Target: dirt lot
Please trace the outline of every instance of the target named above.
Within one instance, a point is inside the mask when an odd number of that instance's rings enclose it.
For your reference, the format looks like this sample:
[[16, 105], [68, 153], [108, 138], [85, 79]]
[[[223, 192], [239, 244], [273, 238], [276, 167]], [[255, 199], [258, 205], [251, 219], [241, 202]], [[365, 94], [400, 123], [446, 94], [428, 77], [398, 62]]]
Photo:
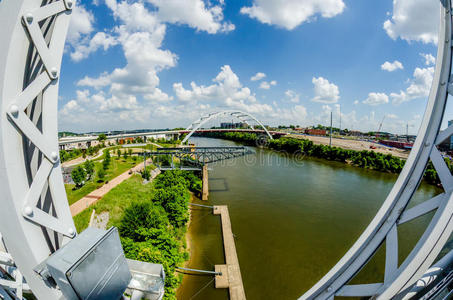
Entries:
[[[387, 147], [383, 145], [378, 144], [364, 141], [332, 138], [332, 139], [332, 146], [347, 149], [359, 151], [363, 150], [374, 151], [379, 153], [388, 154], [401, 158], [406, 159], [411, 151], [394, 148]], [[312, 141], [317, 144], [329, 145], [329, 138], [327, 137], [316, 136], [302, 135], [297, 135], [291, 134], [286, 136], [289, 137], [303, 139], [307, 139]], [[370, 146], [376, 147], [376, 149], [371, 149]]]

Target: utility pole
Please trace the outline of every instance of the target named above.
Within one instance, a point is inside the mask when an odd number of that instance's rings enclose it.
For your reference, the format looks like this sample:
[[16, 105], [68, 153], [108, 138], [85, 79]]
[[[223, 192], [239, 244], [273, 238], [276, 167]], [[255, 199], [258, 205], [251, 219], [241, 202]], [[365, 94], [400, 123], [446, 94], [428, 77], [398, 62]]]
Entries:
[[331, 110], [330, 123], [330, 138], [329, 145], [331, 148], [332, 144], [332, 125], [333, 113]]
[[407, 142], [409, 142], [408, 131], [408, 124], [407, 122], [406, 131], [406, 138]]
[[342, 118], [341, 113], [341, 104], [339, 104], [339, 115], [340, 113], [339, 118], [339, 131], [341, 137], [341, 116]]

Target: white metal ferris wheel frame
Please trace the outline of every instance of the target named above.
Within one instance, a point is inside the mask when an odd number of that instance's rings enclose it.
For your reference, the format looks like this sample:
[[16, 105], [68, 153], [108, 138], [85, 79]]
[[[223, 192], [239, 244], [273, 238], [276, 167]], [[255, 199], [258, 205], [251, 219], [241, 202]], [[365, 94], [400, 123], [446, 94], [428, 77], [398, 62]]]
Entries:
[[[369, 296], [380, 299], [402, 298], [410, 288], [426, 271], [434, 262], [453, 231], [453, 177], [437, 146], [449, 138], [453, 133], [453, 126], [448, 127], [445, 131], [440, 131], [449, 92], [453, 93], [453, 85], [451, 73], [452, 51], [452, 27], [451, 0], [441, 0], [441, 17], [437, 60], [433, 83], [424, 117], [414, 146], [399, 177], [384, 203], [372, 221], [356, 242], [344, 256], [319, 282], [303, 295], [300, 299], [332, 299], [336, 296], [357, 297], [364, 297]], [[435, 210], [433, 218], [424, 233], [406, 259], [399, 266], [398, 257], [398, 226]], [[349, 281], [360, 271], [384, 242], [386, 252], [384, 282], [370, 284], [348, 285]], [[407, 209], [409, 203], [416, 191], [421, 181], [430, 158], [444, 188], [443, 193], [414, 207]]]
[[[57, 108], [59, 73], [66, 34], [73, 5], [72, 0], [3, 0], [0, 4], [0, 143], [0, 229], [7, 252], [0, 252], [0, 265], [8, 265], [19, 268], [14, 281], [0, 280], [0, 287], [15, 291], [17, 297], [21, 298], [22, 290], [30, 288], [38, 299], [61, 299], [61, 292], [34, 272], [34, 268], [76, 234], [65, 193], [58, 154], [57, 127]], [[379, 299], [402, 297], [416, 280], [432, 265], [453, 230], [453, 177], [436, 146], [449, 138], [453, 133], [453, 126], [440, 131], [448, 94], [453, 92], [451, 77], [452, 31], [451, 0], [442, 0], [438, 54], [434, 80], [424, 118], [414, 147], [395, 185], [378, 213], [358, 240], [332, 270], [300, 299], [332, 299], [336, 296], [372, 296]], [[422, 237], [402, 264], [398, 265], [398, 226], [432, 211], [434, 216]], [[430, 158], [437, 171], [444, 189], [443, 193], [415, 207], [406, 209], [419, 184]], [[386, 247], [385, 278], [383, 283], [357, 285], [348, 285], [349, 281], [361, 270], [385, 241]], [[205, 116], [190, 126], [189, 130], [194, 131], [208, 120], [226, 112]], [[240, 118], [251, 115], [228, 110], [227, 114]], [[23, 284], [22, 275], [27, 283]]]
[[[59, 74], [67, 31], [73, 6], [73, 0], [9, 0], [0, 2], [0, 115], [0, 198], [0, 230], [9, 256], [24, 278], [35, 296], [39, 299], [57, 299], [63, 297], [58, 289], [42, 279], [33, 269], [40, 263], [76, 234], [64, 188], [58, 151], [57, 110]], [[0, 281], [0, 286], [15, 291], [17, 296], [21, 297], [22, 279], [19, 275], [13, 282]]]

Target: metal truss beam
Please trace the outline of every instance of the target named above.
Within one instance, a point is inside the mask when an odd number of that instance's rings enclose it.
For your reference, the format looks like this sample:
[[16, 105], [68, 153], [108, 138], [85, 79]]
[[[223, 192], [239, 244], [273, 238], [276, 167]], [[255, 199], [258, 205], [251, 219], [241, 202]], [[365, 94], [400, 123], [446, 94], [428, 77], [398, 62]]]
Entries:
[[[167, 156], [171, 157], [171, 164], [170, 169], [175, 169], [173, 162], [174, 158], [178, 159], [182, 162], [190, 163], [197, 166], [201, 171], [201, 166], [205, 164], [210, 163], [231, 159], [243, 156], [254, 153], [254, 152], [249, 149], [245, 147], [191, 147], [189, 148], [158, 148], [158, 151], [145, 153], [142, 155], [151, 156], [156, 156], [158, 157]], [[169, 168], [166, 166], [160, 166], [160, 170]]]

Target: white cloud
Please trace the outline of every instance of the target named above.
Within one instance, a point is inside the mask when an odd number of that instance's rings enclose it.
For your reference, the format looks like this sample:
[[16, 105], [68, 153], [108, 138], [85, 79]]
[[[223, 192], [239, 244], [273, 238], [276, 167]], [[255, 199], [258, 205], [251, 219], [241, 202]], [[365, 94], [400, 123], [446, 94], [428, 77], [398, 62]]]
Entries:
[[257, 73], [249, 79], [252, 81], [258, 81], [266, 77], [266, 74], [261, 72], [259, 72]]
[[114, 16], [120, 23], [114, 30], [116, 35], [116, 39], [120, 44], [123, 50], [127, 62], [126, 66], [120, 68], [116, 68], [110, 73], [104, 73], [96, 78], [86, 77], [76, 83], [80, 86], [86, 86], [99, 89], [108, 88], [110, 93], [118, 99], [128, 99], [132, 96], [137, 96], [141, 95], [147, 99], [156, 99], [157, 95], [163, 99], [167, 100], [171, 98], [156, 89], [160, 83], [157, 73], [164, 69], [170, 68], [175, 66], [177, 62], [177, 56], [169, 51], [161, 49], [162, 42], [165, 36], [166, 26], [158, 21], [153, 13], [147, 10], [142, 3], [135, 3], [129, 4], [125, 2], [118, 3], [114, 0], [108, 0], [107, 5], [113, 12]]
[[92, 36], [94, 29], [94, 25], [95, 19], [92, 13], [86, 9], [83, 5], [77, 5], [74, 9], [73, 15], [69, 26], [66, 51], [70, 51], [70, 56], [72, 60], [77, 62], [88, 57], [92, 53], [101, 48], [105, 51], [118, 43], [114, 37], [107, 33], [103, 32], [98, 32]]
[[265, 81], [262, 81], [259, 87], [259, 88], [268, 90], [269, 88], [270, 90], [271, 86], [274, 86], [278, 83], [274, 80], [273, 80], [269, 82]]
[[100, 48], [103, 48], [104, 51], [108, 50], [110, 47], [118, 44], [118, 41], [112, 36], [103, 32], [97, 32], [92, 39], [85, 42], [81, 42], [74, 46], [74, 51], [70, 55], [72, 60], [77, 62], [88, 57], [92, 53], [96, 51]]
[[437, 43], [437, 37], [439, 21], [439, 6], [440, 1], [424, 0], [393, 0], [393, 14], [391, 19], [385, 21], [383, 27], [390, 37], [395, 40], [398, 38], [408, 41], [419, 41], [425, 43]]
[[285, 93], [286, 97], [288, 98], [290, 102], [295, 103], [299, 103], [300, 99], [300, 95], [295, 92], [296, 91], [291, 90], [287, 90]]
[[211, 5], [208, 1], [206, 5], [203, 0], [146, 0], [150, 3], [157, 7], [156, 15], [162, 22], [166, 22], [180, 24], [186, 24], [199, 31], [205, 31], [211, 34], [214, 34], [220, 32], [228, 32], [234, 30], [235, 26], [229, 22], [224, 22], [223, 9], [224, 2], [222, 0], [219, 5]]
[[392, 99], [392, 103], [397, 105], [414, 99], [428, 97], [431, 86], [433, 80], [434, 72], [434, 67], [430, 67], [426, 68], [416, 68], [413, 75], [410, 86], [404, 91], [400, 91], [400, 93], [391, 93], [390, 95]]
[[434, 65], [436, 63], [436, 59], [433, 55], [429, 54], [420, 53], [420, 54], [425, 60], [425, 65], [430, 66], [430, 65]]
[[396, 60], [392, 63], [391, 63], [387, 61], [385, 63], [381, 65], [381, 69], [390, 72], [392, 72], [399, 69], [404, 69], [403, 64], [400, 62]]
[[385, 116], [389, 119], [398, 119], [398, 116], [394, 114], [388, 114]]
[[355, 100], [354, 103], [354, 105], [358, 105], [359, 104], [359, 100]]
[[303, 23], [311, 21], [315, 19], [318, 14], [325, 18], [331, 18], [342, 13], [345, 7], [343, 0], [325, 0], [321, 1], [317, 0], [254, 0], [251, 6], [241, 8], [240, 12], [258, 20], [263, 23], [271, 25], [275, 25], [291, 30]]
[[368, 98], [362, 102], [365, 104], [367, 104], [373, 106], [390, 103], [389, 102], [389, 97], [384, 93], [369, 93]]
[[82, 38], [85, 35], [90, 34], [94, 30], [93, 25], [94, 21], [94, 17], [92, 13], [86, 10], [84, 6], [78, 3], [73, 10], [69, 28], [67, 36], [67, 42], [70, 44], [75, 46]]
[[318, 77], [318, 78], [313, 77], [312, 82], [314, 85], [314, 92], [315, 96], [312, 100], [313, 102], [330, 103], [337, 103], [340, 97], [339, 94], [339, 90], [338, 86], [332, 83], [331, 83], [326, 79], [322, 77]]
[[173, 88], [177, 97], [180, 101], [187, 102], [207, 101], [216, 102], [230, 106], [242, 102], [248, 102], [252, 103], [257, 101], [254, 95], [248, 87], [243, 87], [237, 75], [233, 71], [229, 65], [224, 65], [221, 69], [217, 76], [211, 81], [215, 82], [210, 86], [198, 85], [194, 82], [191, 82], [191, 89], [185, 89], [181, 83], [174, 83]]

